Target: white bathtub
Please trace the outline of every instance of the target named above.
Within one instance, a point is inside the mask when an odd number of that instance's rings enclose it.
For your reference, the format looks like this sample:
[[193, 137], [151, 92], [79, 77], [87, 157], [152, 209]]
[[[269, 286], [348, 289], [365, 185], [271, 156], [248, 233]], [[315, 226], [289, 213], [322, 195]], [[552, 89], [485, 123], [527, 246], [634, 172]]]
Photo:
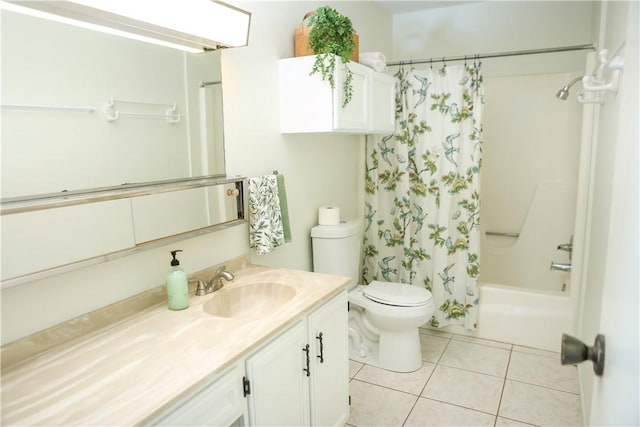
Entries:
[[480, 283], [480, 300], [477, 331], [468, 331], [461, 327], [455, 326], [447, 328], [451, 332], [558, 352], [560, 351], [561, 336], [563, 332], [570, 333], [573, 329], [573, 310], [571, 300], [568, 293], [539, 290], [530, 290], [486, 283]]

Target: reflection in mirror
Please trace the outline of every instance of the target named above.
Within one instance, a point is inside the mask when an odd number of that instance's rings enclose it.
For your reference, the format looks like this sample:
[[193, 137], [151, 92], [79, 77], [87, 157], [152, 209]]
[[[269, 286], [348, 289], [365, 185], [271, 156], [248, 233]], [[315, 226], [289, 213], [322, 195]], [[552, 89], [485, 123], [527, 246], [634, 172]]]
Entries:
[[10, 207], [14, 211], [2, 215], [2, 250], [1, 288], [18, 285], [22, 283], [130, 255], [137, 251], [150, 249], [236, 225], [244, 223], [243, 178], [233, 179], [221, 179], [216, 184], [215, 179], [191, 180], [170, 189], [157, 185], [132, 189], [130, 194], [109, 194], [105, 197], [99, 193], [87, 203], [55, 199], [50, 206], [41, 205], [36, 207], [27, 205]]
[[[3, 10], [1, 16], [2, 60], [2, 135], [2, 199], [103, 187], [212, 175], [224, 176], [224, 166], [220, 58], [220, 51], [192, 54]], [[202, 86], [206, 81], [219, 83]]]

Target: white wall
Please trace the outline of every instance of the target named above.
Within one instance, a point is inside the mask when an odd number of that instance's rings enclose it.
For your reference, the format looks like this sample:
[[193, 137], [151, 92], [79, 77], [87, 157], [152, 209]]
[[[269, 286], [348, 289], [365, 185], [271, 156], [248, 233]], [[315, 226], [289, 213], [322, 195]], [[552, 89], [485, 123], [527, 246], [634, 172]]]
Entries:
[[[606, 2], [600, 14], [599, 33], [599, 45], [613, 52], [626, 40], [622, 55], [626, 59], [619, 94], [608, 94], [606, 104], [596, 109], [596, 125], [594, 129], [595, 159], [592, 172], [591, 204], [588, 227], [589, 246], [586, 255], [583, 291], [578, 333], [578, 338], [591, 346], [598, 333], [606, 333], [607, 345], [604, 377], [595, 377], [590, 363], [580, 364], [581, 394], [584, 418], [589, 425], [638, 425], [638, 302], [637, 261], [638, 245], [637, 222], [638, 196], [637, 154], [638, 134], [638, 6], [632, 7], [630, 2]], [[609, 306], [609, 313], [619, 312], [623, 325], [612, 323], [619, 319], [600, 317], [604, 306]], [[617, 212], [612, 205], [613, 193], [624, 195], [616, 201], [624, 205], [625, 212]], [[629, 332], [622, 337], [607, 333], [612, 327]], [[633, 259], [636, 265], [616, 265], [619, 260]], [[633, 32], [636, 41], [631, 41], [628, 37]], [[623, 378], [623, 382], [615, 382], [611, 378]], [[635, 129], [629, 123], [634, 123]]]
[[225, 76], [225, 129], [227, 140], [227, 169], [230, 174], [259, 175], [276, 170], [285, 175], [293, 241], [270, 254], [252, 257], [255, 263], [283, 266], [308, 270], [312, 268], [311, 261], [310, 228], [317, 223], [317, 208], [323, 205], [340, 205], [342, 218], [361, 217], [364, 184], [363, 179], [364, 137], [331, 135], [280, 135], [279, 130], [277, 60], [293, 56], [293, 32], [306, 12], [325, 4], [335, 7], [341, 13], [351, 18], [360, 40], [360, 52], [381, 51], [389, 57], [391, 53], [391, 16], [372, 2], [236, 2], [239, 6], [252, 12], [252, 29], [250, 42], [247, 48], [224, 51], [223, 72]]
[[[591, 43], [591, 15], [592, 1], [484, 1], [472, 3], [395, 15], [393, 22], [393, 60], [413, 60], [437, 57], [501, 52]], [[532, 74], [582, 70], [584, 63], [584, 53], [557, 53], [550, 54], [487, 60], [482, 63], [485, 76], [494, 75]]]
[[[223, 51], [223, 66], [227, 171], [229, 175], [254, 176], [277, 170], [286, 178], [293, 242], [277, 249], [273, 254], [252, 257], [256, 263], [304, 269], [311, 269], [310, 228], [316, 223], [317, 207], [327, 204], [339, 205], [347, 218], [358, 216], [362, 205], [363, 145], [364, 137], [323, 135], [308, 136], [284, 135], [279, 134], [277, 60], [293, 56], [293, 32], [306, 12], [325, 4], [331, 5], [352, 19], [360, 38], [361, 51], [381, 51], [390, 57], [391, 45], [391, 18], [386, 11], [371, 2], [233, 2], [252, 13], [250, 43], [248, 47]], [[88, 268], [2, 290], [2, 344], [9, 342], [162, 284], [169, 265], [169, 249], [182, 248], [182, 266], [190, 273], [249, 252], [246, 225], [226, 230]]]

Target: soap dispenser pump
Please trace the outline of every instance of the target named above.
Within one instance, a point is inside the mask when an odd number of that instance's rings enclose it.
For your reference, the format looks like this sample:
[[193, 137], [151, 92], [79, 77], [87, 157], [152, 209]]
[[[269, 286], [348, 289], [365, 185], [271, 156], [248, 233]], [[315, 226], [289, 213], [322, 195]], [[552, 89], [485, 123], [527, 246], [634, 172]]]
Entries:
[[166, 286], [168, 301], [168, 308], [172, 310], [180, 310], [188, 308], [189, 304], [188, 281], [187, 276], [183, 269], [180, 267], [180, 263], [176, 256], [177, 252], [182, 252], [182, 250], [172, 250], [171, 253], [173, 258], [171, 262], [172, 269], [167, 273], [166, 280]]

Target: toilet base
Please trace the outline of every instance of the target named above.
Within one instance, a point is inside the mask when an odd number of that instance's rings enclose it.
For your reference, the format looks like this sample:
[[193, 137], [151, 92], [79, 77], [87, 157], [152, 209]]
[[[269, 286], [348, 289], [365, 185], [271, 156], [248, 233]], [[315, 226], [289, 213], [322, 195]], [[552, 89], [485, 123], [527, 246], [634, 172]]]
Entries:
[[423, 365], [421, 348], [418, 328], [401, 332], [381, 332], [377, 340], [370, 339], [362, 332], [358, 323], [354, 319], [350, 319], [349, 355], [350, 359], [355, 361], [395, 372], [412, 372], [420, 369]]
[[420, 369], [423, 365], [421, 348], [418, 328], [414, 328], [407, 331], [399, 332], [387, 332], [381, 331], [378, 350], [379, 365], [381, 368], [397, 372], [411, 372]]

